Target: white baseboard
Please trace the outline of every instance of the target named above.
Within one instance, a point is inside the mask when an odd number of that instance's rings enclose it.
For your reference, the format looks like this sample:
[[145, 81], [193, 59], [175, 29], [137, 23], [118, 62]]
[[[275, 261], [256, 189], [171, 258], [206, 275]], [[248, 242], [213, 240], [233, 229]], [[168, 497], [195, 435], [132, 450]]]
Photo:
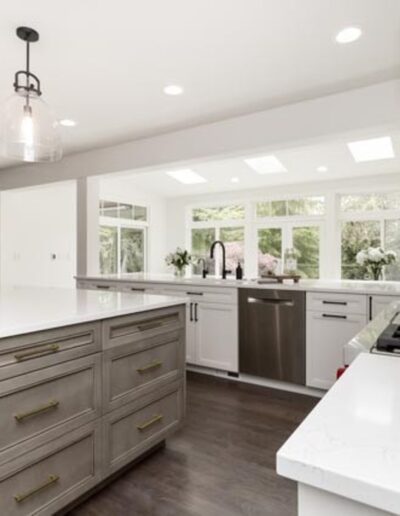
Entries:
[[186, 370], [194, 372], [218, 377], [237, 382], [242, 382], [275, 389], [322, 398], [326, 392], [322, 390], [312, 388], [295, 384], [262, 378], [241, 373], [237, 376], [239, 377], [229, 376], [227, 371], [218, 370], [194, 365], [187, 365]]

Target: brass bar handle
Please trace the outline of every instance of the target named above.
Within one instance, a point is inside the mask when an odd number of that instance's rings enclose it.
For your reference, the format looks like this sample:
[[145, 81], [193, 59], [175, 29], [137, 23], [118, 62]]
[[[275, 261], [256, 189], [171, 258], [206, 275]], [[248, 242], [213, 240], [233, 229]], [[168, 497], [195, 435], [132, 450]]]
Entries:
[[163, 323], [161, 322], [152, 322], [154, 323], [140, 324], [139, 323], [138, 327], [140, 331], [144, 331], [157, 328], [162, 326]]
[[59, 405], [59, 401], [55, 400], [52, 400], [48, 403], [43, 405], [24, 413], [16, 414], [15, 413], [14, 417], [18, 422], [22, 422], [24, 419], [49, 411], [49, 410], [57, 408]]
[[39, 357], [45, 355], [54, 353], [58, 351], [60, 346], [57, 344], [52, 344], [43, 346], [26, 351], [22, 352], [14, 353], [14, 357], [17, 361], [21, 361]]
[[49, 475], [47, 480], [44, 482], [39, 486], [30, 490], [25, 493], [15, 495], [14, 498], [17, 503], [19, 503], [23, 501], [33, 495], [52, 485], [57, 482], [60, 478], [58, 475]]
[[137, 425], [137, 429], [140, 431], [143, 431], [152, 426], [163, 419], [163, 415], [159, 414], [160, 415], [156, 415], [147, 421], [141, 424]]
[[139, 368], [137, 368], [137, 372], [142, 373], [144, 373], [150, 370], [161, 367], [163, 363], [160, 361], [155, 361]]

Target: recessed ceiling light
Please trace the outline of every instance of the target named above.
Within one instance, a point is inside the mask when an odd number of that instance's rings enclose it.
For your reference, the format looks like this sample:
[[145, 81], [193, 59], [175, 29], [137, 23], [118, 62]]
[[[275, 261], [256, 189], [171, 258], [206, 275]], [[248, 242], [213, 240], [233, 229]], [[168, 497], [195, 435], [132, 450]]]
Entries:
[[170, 171], [166, 172], [166, 174], [183, 184], [198, 184], [208, 182], [205, 178], [198, 174], [194, 171], [190, 169], [182, 169], [178, 170]]
[[251, 168], [255, 171], [260, 174], [271, 174], [278, 173], [287, 172], [287, 170], [277, 158], [273, 155], [267, 155], [269, 156], [264, 156], [252, 158], [244, 159], [244, 162]]
[[180, 95], [183, 93], [184, 89], [182, 86], [175, 84], [171, 84], [166, 86], [165, 86], [163, 90], [166, 95], [168, 95], [175, 96]]
[[323, 173], [328, 172], [328, 168], [329, 167], [321, 165], [323, 166], [318, 166], [316, 170], [317, 170], [317, 172]]
[[65, 127], [75, 127], [77, 124], [78, 123], [71, 119], [63, 119], [59, 121], [60, 125], [64, 126]]
[[388, 137], [383, 137], [346, 143], [353, 157], [356, 162], [364, 162], [394, 158], [395, 156], [391, 137], [387, 136]]
[[239, 183], [239, 178], [237, 177], [232, 177], [231, 180], [232, 183]]
[[353, 42], [359, 39], [362, 34], [362, 30], [358, 27], [349, 27], [342, 29], [336, 36], [336, 42], [343, 44], [345, 44]]

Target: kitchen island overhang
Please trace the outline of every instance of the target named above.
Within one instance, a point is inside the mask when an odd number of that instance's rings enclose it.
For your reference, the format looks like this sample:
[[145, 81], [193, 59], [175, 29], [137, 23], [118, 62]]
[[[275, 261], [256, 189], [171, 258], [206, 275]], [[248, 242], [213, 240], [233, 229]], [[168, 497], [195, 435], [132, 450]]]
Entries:
[[[400, 356], [394, 355], [390, 356], [364, 352], [359, 354], [342, 376], [286, 442], [277, 453], [277, 473], [298, 482], [299, 502], [299, 515], [315, 516], [318, 511], [329, 516], [340, 511], [343, 516], [373, 516], [393, 514], [400, 515], [400, 439]], [[394, 302], [362, 331], [359, 339], [365, 345], [369, 337], [369, 350], [373, 347], [377, 335], [376, 328], [383, 328], [399, 310], [400, 302]]]

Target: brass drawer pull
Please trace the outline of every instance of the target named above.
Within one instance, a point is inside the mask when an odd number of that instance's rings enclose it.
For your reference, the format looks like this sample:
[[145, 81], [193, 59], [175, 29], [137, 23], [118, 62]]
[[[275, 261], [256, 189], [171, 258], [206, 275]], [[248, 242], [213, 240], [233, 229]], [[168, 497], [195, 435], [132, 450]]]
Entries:
[[163, 419], [163, 415], [159, 414], [161, 415], [156, 415], [147, 421], [141, 424], [137, 425], [137, 429], [140, 431], [143, 431], [148, 428], [155, 424]]
[[150, 364], [144, 366], [137, 369], [137, 372], [142, 373], [144, 373], [148, 371], [162, 366], [162, 362], [160, 361], [155, 361], [151, 363], [148, 363]]
[[23, 501], [33, 495], [49, 487], [60, 479], [61, 478], [57, 475], [49, 475], [47, 480], [44, 483], [37, 487], [30, 490], [25, 493], [15, 495], [14, 498], [17, 503], [19, 503]]
[[14, 358], [18, 361], [29, 360], [27, 359], [35, 358], [56, 352], [60, 349], [58, 344], [50, 344], [50, 345], [38, 347], [27, 351], [15, 353]]
[[14, 415], [14, 417], [18, 422], [22, 422], [25, 419], [33, 416], [38, 415], [49, 410], [57, 408], [59, 405], [59, 401], [55, 400], [51, 400], [50, 402], [27, 412]]
[[161, 322], [149, 322], [151, 323], [144, 324], [140, 324], [139, 323], [138, 328], [140, 331], [144, 331], [157, 328], [162, 326], [163, 323]]

